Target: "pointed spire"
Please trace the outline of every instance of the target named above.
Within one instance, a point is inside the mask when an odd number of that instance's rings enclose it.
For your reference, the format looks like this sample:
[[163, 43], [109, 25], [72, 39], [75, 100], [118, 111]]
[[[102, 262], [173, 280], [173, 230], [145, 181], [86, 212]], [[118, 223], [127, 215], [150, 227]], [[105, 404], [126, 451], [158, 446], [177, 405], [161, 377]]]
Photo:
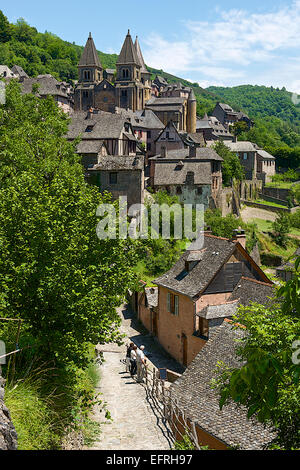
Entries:
[[128, 30], [128, 33], [126, 37], [122, 48], [118, 59], [117, 64], [133, 64], [140, 65], [139, 62], [135, 48], [130, 34], [130, 30]]
[[146, 67], [142, 53], [139, 43], [138, 38], [138, 36], [136, 36], [135, 44], [134, 44], [138, 60], [141, 67], [141, 72], [144, 73], [149, 73]]
[[192, 87], [189, 95], [189, 101], [196, 101], [196, 98], [193, 90]]
[[91, 33], [89, 33], [89, 36], [87, 41], [83, 52], [79, 62], [79, 66], [89, 66], [102, 68], [100, 61], [94, 42], [92, 38]]

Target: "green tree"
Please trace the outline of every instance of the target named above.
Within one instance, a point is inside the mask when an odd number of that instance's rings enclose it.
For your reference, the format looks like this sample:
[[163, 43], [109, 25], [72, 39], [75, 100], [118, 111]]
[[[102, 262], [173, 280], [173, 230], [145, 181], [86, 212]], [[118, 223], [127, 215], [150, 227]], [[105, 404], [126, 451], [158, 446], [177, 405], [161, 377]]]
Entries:
[[79, 365], [85, 364], [87, 343], [107, 342], [118, 338], [119, 317], [115, 312], [135, 279], [131, 266], [136, 262], [132, 242], [128, 240], [99, 240], [96, 235], [96, 226], [99, 221], [95, 214], [97, 206], [110, 200], [109, 194], [102, 196], [96, 187], [85, 184], [82, 167], [74, 150], [75, 146], [65, 141], [68, 119], [59, 109], [51, 97], [41, 100], [32, 94], [21, 96], [17, 83], [11, 83], [7, 88], [7, 104], [0, 107], [0, 245], [1, 249], [0, 266], [0, 283], [3, 302], [0, 306], [2, 317], [20, 317], [24, 319], [40, 353], [49, 360], [55, 358], [57, 364], [73, 363]]
[[213, 210], [209, 209], [205, 211], [204, 220], [205, 218], [205, 224], [210, 227], [211, 231], [212, 231], [213, 235], [227, 238], [231, 238], [234, 230], [239, 228], [242, 222], [241, 220], [232, 214], [228, 214], [226, 217], [222, 217], [221, 210]]
[[277, 212], [276, 220], [272, 223], [272, 227], [274, 232], [274, 237], [276, 241], [277, 244], [281, 246], [286, 247], [288, 239], [288, 234], [290, 231], [291, 226], [289, 214], [287, 214], [283, 212], [279, 212], [278, 214]]
[[233, 134], [233, 135], [238, 136], [242, 134], [243, 132], [247, 132], [249, 128], [248, 127], [247, 123], [243, 121], [238, 121], [233, 125], [231, 127], [231, 129], [230, 129]]
[[244, 170], [240, 162], [239, 157], [226, 146], [222, 141], [218, 141], [213, 147], [220, 157], [222, 157], [224, 161], [222, 164], [223, 186], [227, 187], [231, 186], [232, 182], [235, 180], [240, 181], [244, 179]]
[[0, 43], [3, 43], [9, 41], [11, 37], [11, 29], [10, 24], [6, 17], [0, 9]]
[[249, 306], [240, 308], [234, 320], [245, 327], [247, 332], [239, 348], [237, 353], [243, 363], [240, 368], [224, 370], [220, 377], [221, 408], [231, 400], [240, 405], [246, 406], [248, 410], [248, 418], [254, 416], [261, 422], [273, 428], [276, 432], [276, 438], [270, 445], [274, 445], [282, 449], [300, 449], [300, 388], [299, 384], [300, 366], [299, 350], [300, 338], [300, 257], [295, 264], [294, 278], [277, 290], [276, 298], [268, 307], [254, 303]]

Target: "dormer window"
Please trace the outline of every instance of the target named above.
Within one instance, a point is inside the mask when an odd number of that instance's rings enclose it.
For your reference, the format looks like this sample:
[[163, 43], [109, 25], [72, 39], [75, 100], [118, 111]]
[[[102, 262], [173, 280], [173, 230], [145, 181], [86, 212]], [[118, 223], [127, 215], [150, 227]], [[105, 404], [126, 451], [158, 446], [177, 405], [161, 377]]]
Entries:
[[92, 132], [93, 131], [94, 125], [90, 125], [86, 127], [85, 132]]

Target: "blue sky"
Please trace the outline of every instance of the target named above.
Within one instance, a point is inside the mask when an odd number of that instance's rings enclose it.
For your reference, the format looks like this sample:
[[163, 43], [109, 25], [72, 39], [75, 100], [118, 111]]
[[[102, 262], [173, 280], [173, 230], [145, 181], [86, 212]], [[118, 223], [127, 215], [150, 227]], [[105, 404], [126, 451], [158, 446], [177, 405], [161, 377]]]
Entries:
[[91, 30], [97, 49], [104, 51], [119, 53], [125, 36], [129, 27], [133, 37], [138, 34], [146, 63], [152, 67], [159, 68], [207, 87], [211, 85], [233, 86], [241, 84], [255, 84], [279, 87], [285, 86], [288, 90], [300, 93], [300, 0], [253, 0], [249, 3], [232, 0], [217, 0], [213, 2], [198, 0], [153, 0], [149, 2], [117, 0], [109, 1], [96, 0], [64, 2], [56, 0], [49, 2], [13, 0], [1, 8], [10, 21], [14, 22], [21, 17], [42, 32], [48, 30], [66, 40], [84, 45]]

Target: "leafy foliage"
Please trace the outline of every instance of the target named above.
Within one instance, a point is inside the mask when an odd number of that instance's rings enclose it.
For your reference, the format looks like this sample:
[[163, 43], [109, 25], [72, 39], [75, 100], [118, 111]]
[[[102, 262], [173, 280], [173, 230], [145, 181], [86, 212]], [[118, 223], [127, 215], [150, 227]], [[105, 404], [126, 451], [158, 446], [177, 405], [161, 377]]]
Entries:
[[213, 147], [220, 157], [222, 157], [224, 161], [222, 164], [222, 168], [223, 184], [226, 188], [232, 186], [232, 182], [236, 180], [237, 181], [242, 181], [245, 177], [244, 170], [242, 165], [238, 156], [227, 147], [222, 141], [218, 141]]
[[97, 218], [96, 209], [99, 204], [110, 201], [110, 195], [102, 196], [95, 187], [86, 184], [73, 144], [68, 143], [64, 138], [67, 128], [67, 118], [57, 107], [52, 98], [41, 100], [32, 95], [21, 96], [16, 83], [11, 83], [7, 88], [7, 102], [0, 110], [0, 182], [0, 244], [1, 248], [0, 269], [0, 281], [2, 296], [1, 315], [7, 317], [22, 317], [29, 325], [31, 334], [35, 337], [40, 352], [62, 364], [71, 362], [82, 366], [85, 362], [86, 346], [89, 341], [94, 344], [118, 339], [117, 328], [119, 321], [115, 308], [120, 305], [129, 287], [135, 278], [131, 267], [136, 262], [132, 242], [128, 240], [99, 240], [96, 235]]
[[274, 428], [277, 435], [275, 439], [271, 444], [283, 449], [298, 449], [300, 445], [299, 399], [300, 395], [299, 378], [300, 371], [299, 356], [295, 348], [300, 336], [300, 269], [300, 257], [295, 264], [294, 278], [280, 288], [277, 292], [275, 301], [268, 307], [254, 303], [248, 307], [240, 307], [238, 314], [233, 320], [245, 326], [247, 332], [238, 350], [238, 355], [245, 363], [239, 368], [224, 371], [220, 378], [220, 390], [221, 394], [220, 405], [221, 409], [230, 400], [234, 400], [237, 404], [246, 406], [248, 410], [248, 418], [255, 416], [261, 422]]

